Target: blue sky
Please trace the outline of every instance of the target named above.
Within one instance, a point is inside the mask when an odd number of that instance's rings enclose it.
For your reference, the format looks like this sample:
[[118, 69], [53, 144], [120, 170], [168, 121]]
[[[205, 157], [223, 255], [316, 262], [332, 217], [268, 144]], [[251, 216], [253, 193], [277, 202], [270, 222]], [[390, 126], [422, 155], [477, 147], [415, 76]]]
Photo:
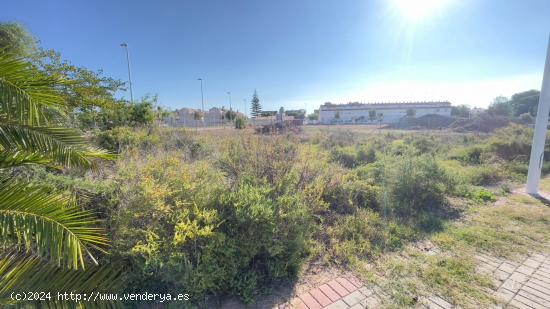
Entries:
[[55, 49], [74, 64], [93, 69], [102, 69], [106, 75], [127, 80], [125, 53], [118, 44], [128, 42], [133, 72], [134, 97], [158, 93], [161, 105], [173, 108], [200, 107], [200, 85], [196, 78], [204, 78], [206, 106], [229, 106], [227, 91], [231, 91], [234, 109], [242, 110], [256, 88], [266, 111], [283, 106], [287, 109], [307, 108], [310, 112], [324, 102], [434, 100], [449, 100], [453, 103], [484, 107], [497, 95], [508, 96], [518, 91], [540, 88], [545, 55], [550, 29], [550, 0], [540, 0], [245, 0], [109, 1], [99, 0], [47, 1], [3, 0], [0, 21], [19, 21], [41, 40], [42, 47]]

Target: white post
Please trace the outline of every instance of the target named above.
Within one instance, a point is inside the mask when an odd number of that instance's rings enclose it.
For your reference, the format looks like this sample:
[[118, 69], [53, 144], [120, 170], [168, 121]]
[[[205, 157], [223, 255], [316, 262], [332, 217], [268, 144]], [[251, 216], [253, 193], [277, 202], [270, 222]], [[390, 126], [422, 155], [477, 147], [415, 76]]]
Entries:
[[530, 194], [538, 194], [538, 187], [541, 174], [546, 136], [550, 107], [550, 39], [549, 41], [546, 60], [540, 96], [537, 112], [537, 114], [530, 158], [529, 165], [526, 190]]

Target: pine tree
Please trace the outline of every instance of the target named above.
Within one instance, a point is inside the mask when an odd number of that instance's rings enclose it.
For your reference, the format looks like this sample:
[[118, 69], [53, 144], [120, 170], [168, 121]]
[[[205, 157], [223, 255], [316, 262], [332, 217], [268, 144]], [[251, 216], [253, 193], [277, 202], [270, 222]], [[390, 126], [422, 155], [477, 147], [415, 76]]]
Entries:
[[261, 115], [262, 109], [256, 90], [255, 89], [251, 103], [251, 115], [254, 119], [255, 118]]

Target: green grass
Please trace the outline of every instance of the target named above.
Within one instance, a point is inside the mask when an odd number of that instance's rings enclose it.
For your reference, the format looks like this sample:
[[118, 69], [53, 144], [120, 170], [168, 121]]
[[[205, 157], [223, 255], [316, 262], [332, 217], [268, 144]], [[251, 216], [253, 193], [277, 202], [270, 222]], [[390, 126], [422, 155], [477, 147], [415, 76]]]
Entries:
[[[384, 305], [389, 308], [412, 307], [420, 297], [436, 294], [464, 308], [478, 308], [498, 304], [492, 293], [492, 279], [486, 275], [476, 272], [475, 255], [481, 253], [508, 259], [515, 260], [529, 252], [550, 252], [550, 247], [544, 244], [550, 242], [550, 207], [526, 195], [515, 194], [510, 196], [504, 204], [497, 206], [490, 204], [483, 204], [470, 208], [461, 220], [446, 223], [442, 231], [431, 236], [427, 239], [439, 249], [435, 252], [425, 252], [411, 245], [399, 252], [385, 254], [373, 262], [354, 263], [354, 269], [370, 282], [379, 286], [390, 295]], [[550, 180], [544, 180], [541, 187], [546, 188], [550, 187]]]

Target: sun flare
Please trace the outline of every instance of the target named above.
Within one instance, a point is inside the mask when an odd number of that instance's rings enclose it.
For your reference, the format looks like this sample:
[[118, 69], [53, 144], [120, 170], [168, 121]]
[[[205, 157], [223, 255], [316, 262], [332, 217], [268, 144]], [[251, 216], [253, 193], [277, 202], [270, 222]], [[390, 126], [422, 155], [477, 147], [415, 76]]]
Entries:
[[450, 0], [392, 0], [395, 9], [406, 19], [410, 21], [415, 22], [427, 19], [431, 17], [435, 14], [442, 10], [448, 4]]

